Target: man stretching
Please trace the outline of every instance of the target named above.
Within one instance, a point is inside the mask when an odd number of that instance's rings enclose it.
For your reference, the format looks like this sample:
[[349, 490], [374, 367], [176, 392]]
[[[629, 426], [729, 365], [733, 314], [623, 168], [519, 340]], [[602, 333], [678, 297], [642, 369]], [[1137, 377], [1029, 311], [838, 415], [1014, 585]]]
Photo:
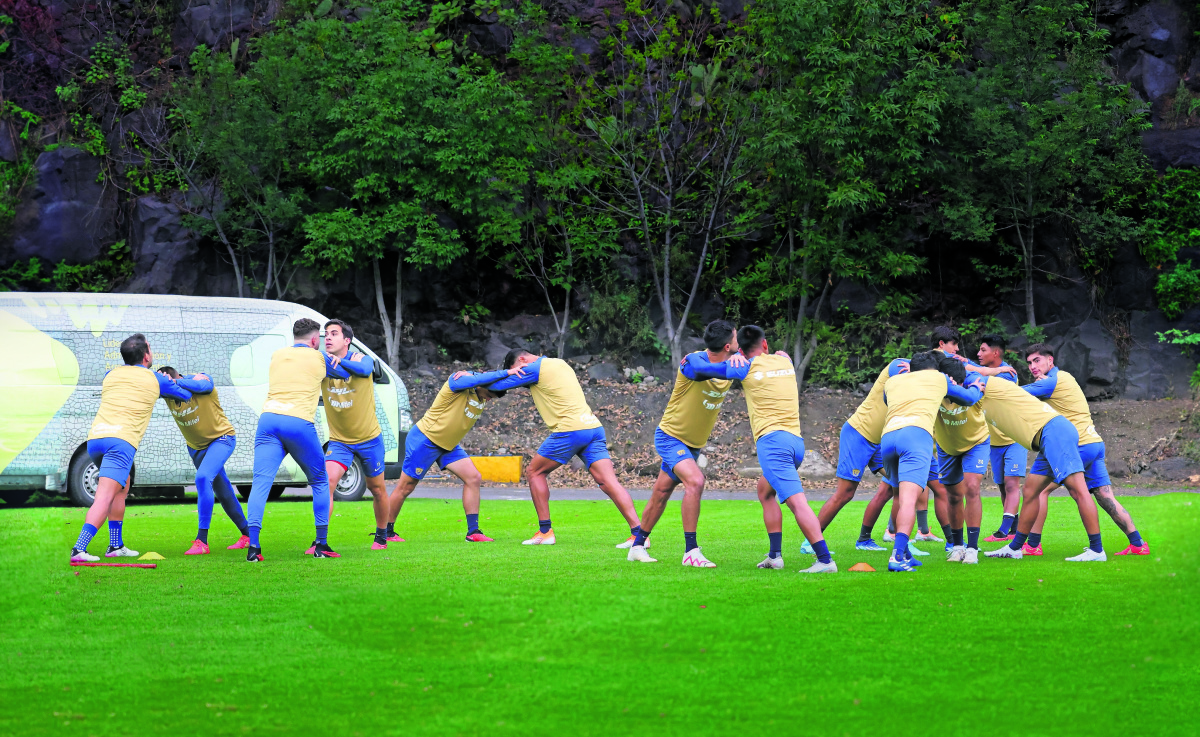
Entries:
[[435, 463], [459, 477], [463, 484], [462, 502], [466, 520], [466, 542], [493, 542], [478, 526], [481, 475], [460, 443], [477, 422], [489, 400], [504, 397], [504, 392], [491, 390], [485, 386], [508, 376], [522, 374], [520, 367], [509, 371], [499, 370], [485, 373], [457, 372], [442, 386], [428, 410], [408, 433], [401, 476], [392, 494], [388, 532], [395, 532], [393, 527], [404, 502]]
[[756, 484], [770, 546], [768, 555], [757, 567], [767, 569], [782, 569], [782, 512], [779, 499], [790, 508], [802, 532], [817, 556], [817, 561], [802, 573], [838, 572], [821, 531], [820, 522], [809, 506], [797, 471], [804, 459], [804, 443], [800, 426], [798, 389], [791, 359], [782, 351], [770, 355], [764, 329], [748, 324], [738, 331], [738, 346], [749, 363], [735, 366], [731, 360], [717, 365], [701, 360], [694, 361], [695, 374], [701, 378], [739, 379], [742, 384], [762, 475]]
[[[1004, 542], [1011, 540], [1021, 498], [1022, 479], [1026, 473], [1029, 452], [993, 426], [989, 424], [990, 462], [994, 482], [999, 488], [1002, 501], [1003, 515], [999, 528], [986, 538], [986, 542]], [[983, 335], [977, 354], [978, 364], [983, 367], [995, 369], [1012, 367], [1002, 359], [1007, 343], [1003, 336], [996, 334]], [[1017, 383], [1017, 374], [1004, 372], [996, 376]]]
[[187, 402], [169, 397], [166, 402], [186, 443], [189, 455], [196, 469], [198, 527], [197, 536], [185, 555], [203, 555], [209, 553], [208, 538], [215, 498], [219, 500], [225, 512], [240, 532], [240, 538], [226, 549], [245, 549], [249, 543], [247, 521], [240, 503], [224, 469], [236, 446], [235, 429], [227, 418], [220, 403], [218, 393], [211, 378], [203, 373], [182, 377], [173, 367], [168, 366], [157, 369], [193, 395]]
[[933, 435], [940, 408], [947, 397], [958, 404], [970, 406], [979, 401], [979, 389], [962, 387], [968, 380], [967, 370], [959, 363], [935, 350], [913, 356], [909, 373], [889, 380], [885, 392], [888, 410], [881, 442], [886, 478], [896, 483], [897, 493], [893, 503], [896, 513], [896, 531], [893, 553], [887, 566], [890, 572], [908, 572], [921, 563], [913, 559], [908, 550], [909, 535], [915, 520], [915, 502], [929, 478], [934, 449]]
[[[1069, 373], [1056, 367], [1053, 348], [1046, 343], [1036, 343], [1026, 349], [1027, 361], [1036, 381], [1022, 388], [1033, 396], [1040, 399], [1069, 420], [1079, 433], [1079, 453], [1083, 466], [1085, 482], [1097, 505], [1106, 511], [1117, 525], [1128, 537], [1129, 546], [1115, 555], [1149, 555], [1149, 547], [1140, 534], [1130, 515], [1114, 496], [1106, 467], [1104, 442], [1095, 429], [1086, 398], [1076, 379]], [[1026, 554], [1041, 555], [1040, 542], [1047, 509], [1047, 499], [1050, 489], [1049, 476], [1051, 469], [1045, 454], [1040, 453], [1028, 475], [1043, 487], [1039, 500], [1039, 513], [1030, 534], [1031, 540], [1023, 550]]]
[[617, 548], [630, 547], [640, 529], [638, 516], [630, 496], [617, 479], [607, 448], [605, 430], [590, 408], [573, 369], [564, 360], [534, 355], [524, 350], [513, 350], [506, 355], [503, 366], [506, 371], [517, 368], [522, 370], [491, 385], [488, 389], [498, 392], [522, 386], [530, 386], [534, 403], [551, 434], [540, 446], [526, 469], [531, 495], [539, 521], [539, 531], [530, 539], [523, 541], [524, 545], [551, 545], [556, 543], [550, 516], [548, 475], [576, 455], [580, 457], [604, 493], [612, 500], [630, 528], [629, 538]]
[[704, 556], [697, 542], [697, 528], [705, 477], [697, 462], [701, 449], [707, 444], [732, 381], [723, 379], [699, 379], [694, 365], [701, 360], [714, 364], [730, 360], [734, 366], [749, 362], [737, 355], [736, 327], [726, 320], [715, 320], [706, 327], [704, 338], [707, 351], [685, 355], [678, 370], [673, 391], [655, 434], [655, 449], [663, 461], [650, 498], [641, 512], [641, 531], [636, 536], [627, 556], [628, 561], [657, 562], [647, 554], [648, 538], [661, 516], [674, 489], [682, 482], [685, 490], [682, 505], [682, 517], [685, 545], [682, 566], [712, 568], [717, 566]]
[[137, 333], [121, 342], [120, 352], [125, 365], [111, 369], [103, 378], [100, 405], [87, 439], [87, 453], [99, 469], [94, 500], [86, 515], [84, 524], [71, 553], [71, 561], [94, 562], [100, 559], [87, 553], [87, 547], [105, 519], [109, 521], [109, 546], [105, 557], [136, 557], [139, 553], [124, 546], [123, 539], [123, 520], [136, 450], [148, 427], [154, 404], [160, 396], [189, 401], [191, 393], [179, 387], [168, 376], [148, 370], [153, 357], [144, 335]]
[[249, 531], [248, 562], [261, 562], [263, 558], [260, 537], [268, 495], [285, 456], [290, 454], [306, 475], [313, 495], [313, 509], [316, 532], [311, 554], [318, 558], [341, 557], [328, 545], [329, 489], [321, 445], [314, 421], [323, 380], [327, 377], [345, 380], [351, 375], [338, 365], [339, 359], [319, 352], [320, 324], [308, 318], [302, 318], [293, 324], [294, 345], [274, 351], [269, 368], [269, 389], [258, 423], [255, 441], [253, 486], [248, 504]]
[[[386, 449], [377, 417], [374, 390], [374, 362], [370, 356], [349, 350], [353, 339], [353, 329], [343, 321], [335, 319], [325, 323], [325, 350], [349, 375], [349, 379], [326, 377], [320, 385], [330, 435], [325, 454], [325, 470], [328, 477], [330, 514], [332, 510], [335, 489], [357, 456], [366, 475], [366, 487], [371, 492], [376, 525], [371, 550], [379, 550], [387, 548], [386, 524], [389, 506], [384, 474]], [[314, 554], [315, 550], [311, 548], [306, 554]]]

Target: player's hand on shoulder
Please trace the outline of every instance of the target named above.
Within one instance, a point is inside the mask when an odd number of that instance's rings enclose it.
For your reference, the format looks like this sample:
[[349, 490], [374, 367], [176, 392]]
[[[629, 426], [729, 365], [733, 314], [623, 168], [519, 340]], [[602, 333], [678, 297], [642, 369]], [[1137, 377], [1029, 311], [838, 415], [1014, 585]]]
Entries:
[[454, 374], [451, 378], [457, 380], [467, 376], [471, 375], [471, 371], [461, 370]]
[[775, 352], [775, 355], [783, 357], [788, 360], [791, 361], [790, 355], [786, 351], [780, 350]]
[[735, 368], [739, 368], [747, 365], [751, 362], [741, 353], [739, 352], [732, 355], [727, 361], [728, 365]]
[[518, 366], [514, 366], [513, 368], [507, 370], [507, 374], [510, 376], [517, 376], [522, 377], [526, 375], [523, 367]]
[[1010, 366], [1000, 366], [999, 369], [999, 373], [1008, 373], [1015, 377], [1019, 374], [1014, 367]]
[[904, 360], [899, 362], [897, 366], [897, 370], [898, 374], [904, 374], [910, 372], [910, 361]]
[[198, 380], [210, 381], [211, 379], [207, 374], [203, 373], [198, 373], [193, 377]]
[[331, 354], [327, 354], [331, 365], [336, 368], [340, 365], [341, 358], [337, 356]]

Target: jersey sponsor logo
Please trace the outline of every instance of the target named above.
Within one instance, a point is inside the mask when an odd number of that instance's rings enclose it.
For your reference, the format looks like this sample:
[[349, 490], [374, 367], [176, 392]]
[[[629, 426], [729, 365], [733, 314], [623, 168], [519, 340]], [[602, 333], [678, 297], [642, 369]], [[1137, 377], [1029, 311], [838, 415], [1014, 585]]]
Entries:
[[348, 409], [353, 407], [353, 400], [343, 401], [338, 401], [330, 398], [329, 406], [334, 409]]
[[[792, 367], [787, 369], [783, 369], [765, 372], [766, 378], [771, 378], [791, 376], [795, 376], [795, 371]], [[756, 378], [761, 378], [761, 372], [756, 372]]]
[[478, 418], [481, 413], [473, 413], [468, 409], [464, 408], [464, 413], [467, 418], [473, 420]]
[[179, 405], [188, 408], [179, 410], [175, 409], [171, 410], [173, 415], [178, 418], [183, 418], [190, 414], [194, 413], [198, 411], [198, 407], [194, 405], [189, 406], [187, 405]]
[[115, 424], [98, 423], [93, 428], [94, 431], [99, 432], [116, 432], [123, 429], [123, 425], [119, 424]]
[[181, 427], [189, 427], [198, 424], [200, 418], [199, 417], [193, 419], [185, 421], [178, 421], [177, 424]]
[[582, 414], [579, 418], [581, 422], [590, 423], [594, 422], [598, 422], [598, 420], [594, 414], [589, 412]]
[[702, 406], [707, 410], [719, 410], [723, 406], [723, 402], [719, 402], [715, 403], [705, 400], [701, 400]]
[[723, 398], [727, 393], [727, 391], [719, 391], [701, 390], [701, 393], [706, 396], [714, 398], [719, 399]]
[[483, 403], [472, 399], [468, 399], [468, 405], [473, 408], [482, 409], [484, 405]]
[[756, 371], [755, 373], [754, 371], [753, 378], [756, 380], [762, 380], [764, 376], [764, 373], [760, 371]]
[[355, 392], [355, 390], [346, 386], [332, 386], [327, 389], [330, 394], [351, 394]]

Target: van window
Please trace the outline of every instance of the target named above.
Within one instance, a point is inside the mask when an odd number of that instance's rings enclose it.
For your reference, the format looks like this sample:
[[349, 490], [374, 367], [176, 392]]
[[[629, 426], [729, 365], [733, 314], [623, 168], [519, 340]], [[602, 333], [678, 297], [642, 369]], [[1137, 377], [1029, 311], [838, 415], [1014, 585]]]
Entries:
[[[210, 376], [217, 386], [227, 386], [240, 383], [254, 383], [254, 373], [251, 344], [256, 336], [243, 333], [207, 333], [189, 332], [187, 336], [186, 359], [183, 366], [176, 366], [182, 373], [193, 374], [203, 372]], [[240, 354], [240, 349], [246, 349]]]
[[[64, 332], [54, 336], [71, 350], [78, 362], [78, 384], [86, 386], [100, 386], [104, 377], [110, 369], [124, 365], [120, 352], [120, 344], [131, 334], [126, 331], [116, 332], [102, 332], [98, 337], [90, 332]], [[145, 332], [145, 336], [153, 354], [153, 368], [168, 365], [174, 365], [183, 358], [183, 336], [178, 333], [153, 333]]]
[[240, 346], [233, 351], [229, 363], [230, 383], [235, 386], [248, 386], [268, 384], [271, 355], [277, 350], [289, 345], [289, 339], [282, 335], [269, 334], [258, 336], [249, 344]]

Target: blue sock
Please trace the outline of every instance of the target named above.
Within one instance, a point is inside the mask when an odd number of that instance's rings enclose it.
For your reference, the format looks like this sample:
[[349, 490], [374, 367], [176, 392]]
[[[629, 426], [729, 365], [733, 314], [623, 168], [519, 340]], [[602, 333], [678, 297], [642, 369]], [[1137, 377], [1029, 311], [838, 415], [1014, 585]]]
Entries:
[[1103, 552], [1103, 547], [1100, 533], [1088, 534], [1089, 544], [1089, 548], [1095, 552]]
[[123, 522], [110, 520], [108, 524], [110, 540], [109, 545], [113, 548], [119, 548], [123, 546], [122, 531]]
[[471, 534], [476, 532], [479, 530], [478, 523], [479, 514], [466, 514], [467, 534]]
[[386, 534], [389, 538], [394, 535], [394, 522], [389, 522], [386, 527]]
[[375, 530], [375, 537], [380, 540], [386, 540], [386, 536], [387, 536], [385, 528], [378, 528], [378, 526]]
[[634, 546], [644, 546], [647, 539], [650, 533], [639, 527], [638, 531], [639, 532], [635, 533]]
[[85, 523], [82, 528], [80, 534], [74, 547], [74, 550], [81, 551], [86, 551], [87, 548], [97, 531], [97, 528], [91, 524]]
[[895, 533], [895, 524], [893, 520], [889, 518], [887, 528], [888, 532]]
[[967, 543], [966, 547], [978, 549], [978, 543], [981, 527], [967, 527]]
[[545, 520], [539, 520], [539, 531], [544, 534], [549, 532], [551, 529], [551, 522], [550, 518]]
[[1128, 534], [1128, 537], [1130, 544], [1137, 547], [1141, 547], [1144, 543], [1141, 536], [1139, 532], [1136, 529]]
[[261, 548], [260, 541], [260, 537], [261, 527], [251, 526], [248, 527], [249, 547]]
[[953, 532], [952, 528], [948, 525], [940, 525], [943, 533], [943, 537], [945, 541], [953, 542]]
[[964, 532], [963, 528], [953, 529], [952, 532], [953, 537], [952, 539], [954, 546], [964, 546]]
[[1016, 520], [1016, 516], [1011, 514], [1005, 514], [1003, 515], [1001, 524], [998, 531], [1001, 534], [998, 536], [1007, 536], [1014, 525]]
[[327, 544], [328, 529], [328, 525], [316, 525], [316, 542], [319, 544]]
[[782, 532], [777, 532], [773, 533], [769, 532], [768, 534], [770, 545], [769, 557], [774, 558], [781, 557], [782, 543]]
[[1031, 537], [1019, 532], [1014, 532], [1014, 539], [1009, 544], [1010, 549], [1015, 550], [1021, 550], [1027, 538], [1032, 539]]
[[918, 510], [916, 514], [918, 529], [922, 534], [929, 534], [928, 515], [928, 510]]
[[[1035, 548], [1040, 546], [1040, 544], [1042, 537], [1042, 533], [1030, 533], [1027, 539], [1028, 545]], [[1019, 535], [1021, 533], [1014, 533]]]
[[831, 562], [831, 556], [826, 541], [823, 539], [815, 543], [810, 543], [813, 549], [819, 562], [827, 564]]
[[898, 531], [895, 535], [895, 539], [893, 551], [893, 558], [897, 561], [904, 561], [910, 557], [908, 550], [909, 534]]
[[698, 547], [697, 538], [697, 532], [684, 532], [685, 540], [685, 553]]
[[205, 528], [199, 528], [197, 534], [196, 539], [203, 543], [207, 544], [208, 540], [208, 534], [209, 530]]

